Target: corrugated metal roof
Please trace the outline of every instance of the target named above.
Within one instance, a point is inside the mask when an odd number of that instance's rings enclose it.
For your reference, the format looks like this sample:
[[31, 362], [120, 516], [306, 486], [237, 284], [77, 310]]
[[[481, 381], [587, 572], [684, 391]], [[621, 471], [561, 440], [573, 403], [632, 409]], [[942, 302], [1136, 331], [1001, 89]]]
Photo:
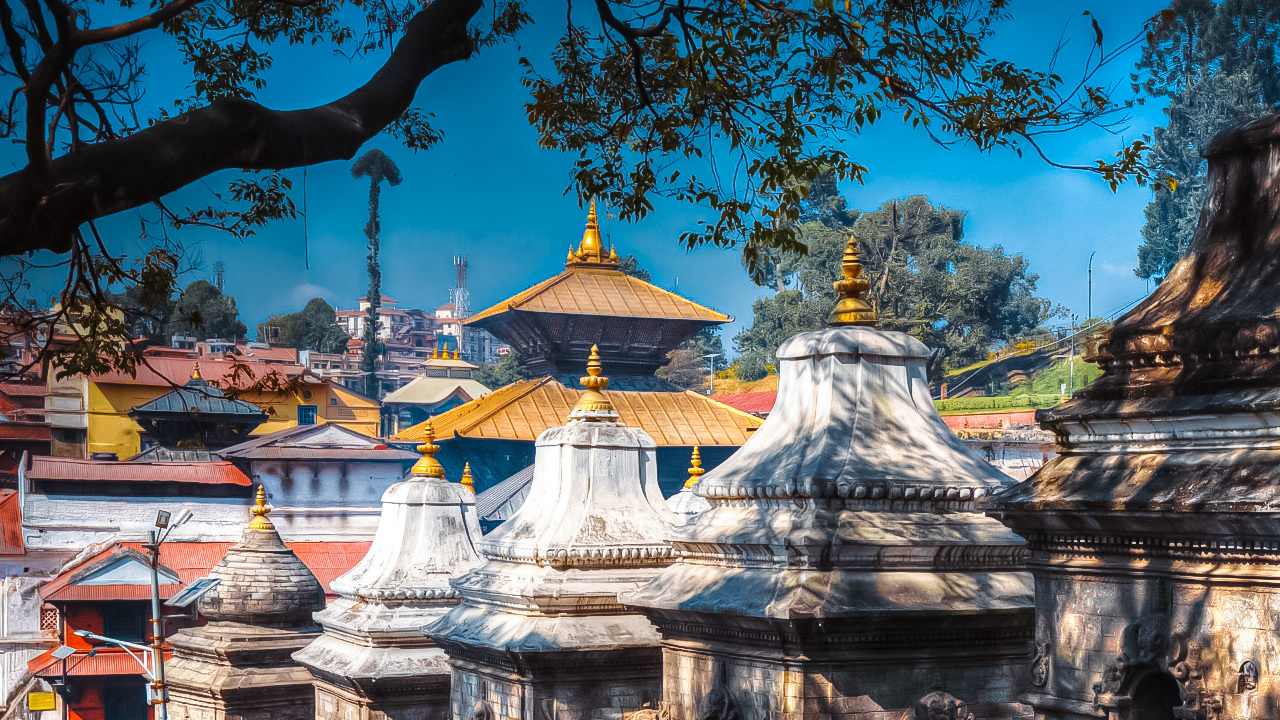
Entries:
[[204, 484], [229, 484], [248, 487], [252, 484], [249, 478], [229, 462], [115, 462], [38, 456], [33, 458], [28, 476], [33, 480], [57, 480], [111, 482], [174, 482]]
[[[59, 601], [146, 599], [150, 597], [149, 585], [73, 585], [77, 579], [86, 576], [126, 555], [145, 557], [142, 543], [130, 542], [113, 544], [101, 552], [65, 570], [39, 588], [42, 599]], [[161, 545], [160, 566], [180, 578], [180, 585], [161, 584], [162, 597], [168, 597], [180, 587], [208, 574], [234, 543], [228, 542], [191, 542], [171, 541]], [[371, 545], [370, 541], [306, 542], [285, 542], [312, 572], [328, 594], [332, 594], [328, 585], [361, 560]]]
[[586, 267], [570, 267], [560, 274], [470, 317], [465, 324], [483, 324], [483, 320], [514, 310], [532, 312], [695, 320], [719, 323], [732, 321], [730, 317], [612, 268]]
[[170, 448], [162, 446], [153, 446], [127, 459], [128, 462], [214, 462], [222, 459], [218, 454], [208, 450], [203, 450], [179, 448]]
[[[420, 456], [414, 453], [387, 447], [380, 441], [344, 427], [330, 423], [322, 425], [303, 425], [252, 438], [234, 446], [217, 451], [220, 457], [242, 459], [315, 459], [394, 461], [416, 461]], [[323, 442], [316, 442], [316, 435], [322, 436]]]
[[[142, 675], [142, 669], [134, 659], [125, 651], [103, 646], [92, 656], [82, 651], [67, 659], [68, 676]], [[62, 661], [51, 656], [51, 650], [37, 656], [28, 662], [28, 670], [34, 675], [41, 677], [61, 676], [62, 670]]]
[[22, 511], [16, 490], [0, 489], [0, 555], [20, 555], [25, 553], [25, 549], [21, 529]]
[[[254, 381], [242, 376], [240, 383], [233, 383], [232, 373], [237, 361], [207, 358], [146, 357], [146, 364], [137, 366], [135, 377], [118, 370], [92, 375], [93, 382], [145, 385], [181, 385], [191, 378], [197, 363], [199, 363], [201, 376], [208, 380], [218, 380], [222, 384], [248, 385]], [[272, 371], [291, 377], [301, 374], [307, 369], [298, 364], [289, 362], [247, 362], [242, 359], [238, 363], [247, 365], [257, 379]]]
[[[453, 436], [532, 441], [547, 428], [565, 424], [569, 413], [585, 391], [568, 388], [549, 376], [535, 380], [522, 380], [434, 417], [432, 421], [437, 437], [448, 438]], [[652, 436], [657, 446], [739, 446], [745, 442], [749, 433], [763, 423], [760, 419], [694, 392], [651, 392], [609, 391], [608, 395], [625, 424], [643, 429]], [[424, 423], [402, 431], [392, 438], [397, 441], [416, 442], [422, 440]]]
[[475, 509], [479, 519], [491, 522], [501, 522], [506, 520], [523, 502], [527, 496], [534, 472], [534, 465], [531, 464], [518, 472], [477, 495]]
[[235, 416], [244, 420], [259, 419], [263, 423], [269, 418], [259, 407], [243, 400], [225, 397], [222, 390], [211, 385], [203, 378], [192, 378], [181, 388], [172, 391], [141, 405], [132, 408], [129, 412], [130, 416], [162, 414], [173, 414], [184, 415], [197, 412], [202, 416]]
[[13, 420], [0, 421], [0, 439], [44, 441], [52, 440], [51, 424], [46, 422], [36, 422]]
[[477, 381], [467, 378], [454, 378], [419, 376], [400, 388], [384, 397], [383, 403], [435, 405], [446, 400], [460, 390], [467, 401], [489, 394], [490, 389]]
[[747, 413], [761, 416], [769, 413], [776, 401], [778, 391], [766, 391], [722, 394], [713, 396], [715, 400]]

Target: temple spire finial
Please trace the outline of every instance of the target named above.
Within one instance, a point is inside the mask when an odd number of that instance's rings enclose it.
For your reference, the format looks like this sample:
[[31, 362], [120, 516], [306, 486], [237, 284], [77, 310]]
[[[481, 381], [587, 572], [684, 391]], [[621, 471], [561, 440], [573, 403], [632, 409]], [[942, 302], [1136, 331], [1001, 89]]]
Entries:
[[587, 365], [587, 375], [580, 378], [581, 385], [586, 388], [586, 392], [581, 396], [570, 415], [570, 420], [579, 418], [591, 420], [616, 419], [617, 414], [608, 398], [603, 392], [609, 385], [609, 379], [603, 375], [598, 346], [593, 345]]
[[586, 226], [582, 239], [576, 250], [571, 248], [566, 261], [566, 267], [587, 265], [594, 266], [616, 266], [618, 262], [616, 252], [611, 249], [606, 249], [601, 237], [595, 200], [590, 202]]
[[436, 438], [432, 421], [428, 419], [424, 428], [423, 443], [416, 448], [423, 456], [416, 462], [411, 471], [413, 477], [424, 477], [445, 478], [445, 472], [443, 467], [433, 454], [441, 449], [434, 442]]
[[258, 530], [270, 530], [274, 528], [272, 523], [267, 516], [271, 512], [272, 508], [266, 505], [265, 492], [265, 487], [259, 484], [255, 498], [255, 505], [251, 510], [254, 517], [249, 524], [249, 529]]
[[194, 366], [191, 378], [193, 380], [197, 380], [202, 379], [200, 372], [199, 362], [197, 361]]
[[462, 476], [460, 480], [460, 484], [475, 493], [474, 480], [469, 462], [465, 462]]
[[702, 463], [699, 446], [695, 445], [692, 452], [690, 464], [688, 471], [689, 476], [684, 485], [685, 488], [693, 488], [702, 475], [707, 471], [701, 467]]
[[860, 263], [856, 236], [851, 233], [841, 263], [843, 278], [832, 284], [841, 297], [828, 318], [828, 326], [834, 327], [849, 326], [860, 326], [875, 327], [878, 321], [874, 308], [861, 296], [870, 288], [870, 284], [866, 279], [861, 277], [862, 267]]

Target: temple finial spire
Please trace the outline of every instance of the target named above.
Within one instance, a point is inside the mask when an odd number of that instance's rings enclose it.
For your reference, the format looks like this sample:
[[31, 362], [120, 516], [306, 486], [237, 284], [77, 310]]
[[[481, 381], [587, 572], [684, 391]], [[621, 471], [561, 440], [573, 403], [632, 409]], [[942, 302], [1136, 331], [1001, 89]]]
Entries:
[[875, 310], [862, 296], [870, 288], [870, 284], [866, 279], [861, 277], [862, 267], [860, 263], [856, 236], [851, 233], [841, 263], [843, 278], [832, 284], [841, 297], [829, 315], [828, 326], [834, 327], [847, 326], [863, 326], [874, 327], [878, 324]]
[[191, 378], [193, 380], [197, 380], [202, 379], [200, 372], [199, 362], [197, 361], [194, 366]]
[[413, 477], [431, 477], [444, 479], [445, 475], [444, 468], [434, 456], [435, 452], [439, 451], [439, 446], [434, 443], [435, 435], [432, 420], [428, 419], [424, 428], [423, 443], [416, 448], [423, 456], [416, 462], [411, 471]]
[[475, 493], [474, 483], [474, 480], [469, 462], [465, 462], [460, 484]]
[[694, 445], [692, 453], [690, 464], [688, 471], [689, 476], [684, 485], [685, 488], [692, 488], [706, 471], [702, 466], [699, 446]]
[[576, 251], [571, 249], [566, 261], [566, 266], [616, 266], [618, 262], [616, 252], [610, 249], [606, 249], [601, 238], [595, 200], [590, 202], [586, 226], [582, 239]]
[[249, 529], [258, 530], [270, 530], [274, 528], [272, 523], [267, 516], [271, 511], [271, 507], [266, 505], [264, 486], [259, 485], [255, 497], [255, 505], [251, 510], [254, 517], [249, 524]]
[[581, 385], [586, 388], [586, 392], [581, 396], [570, 415], [570, 419], [582, 419], [593, 420], [616, 419], [618, 416], [609, 399], [603, 392], [609, 385], [609, 379], [603, 375], [598, 347], [593, 344], [587, 366], [587, 375], [580, 378]]

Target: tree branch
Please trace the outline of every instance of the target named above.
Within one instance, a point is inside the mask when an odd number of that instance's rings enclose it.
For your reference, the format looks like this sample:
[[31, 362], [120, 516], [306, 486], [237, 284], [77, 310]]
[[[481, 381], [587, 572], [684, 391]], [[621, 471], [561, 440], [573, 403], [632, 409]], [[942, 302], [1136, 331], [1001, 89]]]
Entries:
[[51, 182], [43, 188], [32, 180], [30, 167], [0, 178], [0, 257], [42, 249], [65, 253], [72, 248], [74, 231], [80, 223], [153, 202], [204, 176], [223, 169], [282, 169], [353, 157], [359, 147], [399, 117], [408, 108], [423, 78], [444, 65], [470, 57], [474, 47], [466, 25], [481, 6], [481, 0], [436, 0], [408, 22], [405, 33], [388, 60], [367, 83], [342, 98], [318, 107], [294, 111], [273, 111], [251, 101], [225, 98], [123, 138], [103, 141], [53, 159], [47, 169]]
[[174, 0], [153, 13], [130, 21], [106, 27], [72, 31], [70, 40], [77, 46], [81, 46], [106, 42], [130, 36], [159, 26], [163, 23], [197, 4], [203, 0]]

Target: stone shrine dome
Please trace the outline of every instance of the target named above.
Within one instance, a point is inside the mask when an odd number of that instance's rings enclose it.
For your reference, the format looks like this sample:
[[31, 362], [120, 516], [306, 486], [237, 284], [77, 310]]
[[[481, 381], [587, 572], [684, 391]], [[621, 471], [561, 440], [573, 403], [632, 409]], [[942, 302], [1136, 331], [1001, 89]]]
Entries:
[[277, 627], [308, 627], [314, 625], [312, 614], [324, 608], [325, 601], [323, 587], [305, 564], [283, 542], [267, 515], [271, 509], [265, 505], [265, 490], [260, 486], [257, 492], [256, 505], [252, 510], [255, 516], [243, 533], [240, 542], [229, 549], [220, 562], [209, 572], [209, 577], [219, 579], [221, 583], [199, 600], [199, 612], [211, 621], [237, 622], [251, 625]]

